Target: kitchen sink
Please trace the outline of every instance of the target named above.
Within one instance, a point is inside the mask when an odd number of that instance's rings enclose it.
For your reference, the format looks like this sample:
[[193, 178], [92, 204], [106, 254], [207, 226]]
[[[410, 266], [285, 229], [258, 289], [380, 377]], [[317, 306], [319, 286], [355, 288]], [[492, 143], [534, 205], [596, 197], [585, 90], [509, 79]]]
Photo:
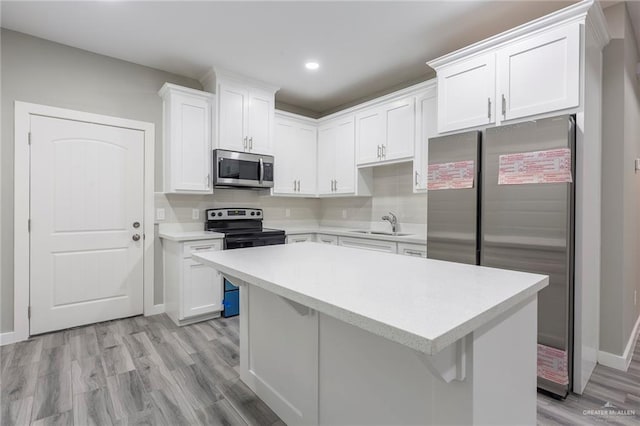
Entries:
[[373, 235], [394, 236], [408, 236], [413, 234], [397, 232], [372, 231], [368, 230], [351, 230], [353, 231], [348, 231], [350, 232], [362, 234]]

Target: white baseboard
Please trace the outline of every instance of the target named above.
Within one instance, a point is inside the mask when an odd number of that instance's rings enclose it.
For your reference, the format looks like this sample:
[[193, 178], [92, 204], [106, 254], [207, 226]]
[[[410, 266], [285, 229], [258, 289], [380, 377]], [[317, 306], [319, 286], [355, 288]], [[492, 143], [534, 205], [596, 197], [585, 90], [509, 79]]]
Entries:
[[14, 331], [10, 332], [0, 333], [0, 346], [11, 344], [16, 342], [17, 337], [16, 333]]
[[165, 309], [164, 304], [156, 304], [158, 305], [154, 305], [149, 309], [148, 309], [144, 312], [144, 316], [150, 316], [164, 313]]
[[640, 317], [638, 317], [624, 352], [622, 355], [618, 355], [603, 351], [598, 351], [598, 363], [618, 370], [627, 371], [631, 362], [636, 344], [639, 336], [640, 328]]

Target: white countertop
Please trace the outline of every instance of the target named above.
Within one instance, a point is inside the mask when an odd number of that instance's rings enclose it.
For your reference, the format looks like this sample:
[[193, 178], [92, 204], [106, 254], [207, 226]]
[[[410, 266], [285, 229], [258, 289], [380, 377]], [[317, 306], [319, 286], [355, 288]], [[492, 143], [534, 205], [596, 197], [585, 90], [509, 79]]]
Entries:
[[313, 227], [297, 227], [279, 226], [278, 228], [285, 230], [286, 235], [312, 234], [325, 234], [341, 236], [345, 237], [362, 238], [387, 241], [400, 242], [426, 245], [426, 236], [422, 233], [410, 233], [410, 235], [402, 236], [398, 236], [378, 234], [365, 234], [352, 231], [361, 228], [346, 228], [321, 226]]
[[316, 243], [300, 243], [293, 245], [280, 245], [195, 254], [194, 257], [226, 274], [391, 340], [428, 354], [434, 354], [535, 294], [549, 284], [547, 276], [474, 266]]
[[192, 241], [212, 239], [219, 239], [224, 238], [225, 234], [221, 233], [206, 231], [202, 230], [200, 231], [162, 231], [158, 234], [160, 238], [178, 242], [187, 241]]

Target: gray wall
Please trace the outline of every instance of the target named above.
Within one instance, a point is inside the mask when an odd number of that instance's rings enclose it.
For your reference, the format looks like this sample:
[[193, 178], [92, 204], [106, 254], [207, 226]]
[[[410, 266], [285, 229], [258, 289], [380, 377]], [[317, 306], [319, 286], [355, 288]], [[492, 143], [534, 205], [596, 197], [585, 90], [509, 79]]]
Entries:
[[165, 81], [200, 89], [200, 84], [195, 80], [73, 48], [23, 34], [2, 29], [1, 38], [1, 93], [0, 192], [2, 214], [1, 219], [0, 250], [2, 254], [0, 268], [0, 332], [12, 331], [13, 327], [13, 149], [14, 100], [23, 101], [132, 119], [154, 123], [156, 132], [156, 191], [162, 190], [162, 148], [162, 104], [157, 92]]
[[603, 133], [602, 174], [602, 266], [600, 332], [600, 350], [621, 356], [631, 336], [633, 327], [640, 314], [640, 306], [634, 303], [634, 292], [640, 297], [640, 209], [640, 175], [634, 171], [634, 159], [640, 157], [640, 90], [636, 73], [636, 65], [640, 59], [630, 20], [624, 2], [605, 9], [612, 40], [603, 53]]

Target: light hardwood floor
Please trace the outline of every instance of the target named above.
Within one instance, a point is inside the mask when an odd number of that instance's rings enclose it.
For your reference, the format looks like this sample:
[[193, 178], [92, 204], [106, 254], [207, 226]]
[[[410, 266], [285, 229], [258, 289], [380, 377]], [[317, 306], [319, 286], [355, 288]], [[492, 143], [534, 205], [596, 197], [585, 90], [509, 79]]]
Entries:
[[[178, 328], [165, 314], [151, 317], [137, 317], [107, 322], [34, 337], [27, 341], [0, 348], [0, 377], [1, 425], [172, 425], [282, 425], [281, 420], [238, 379], [238, 318], [219, 319]], [[640, 425], [640, 343], [627, 373], [598, 365], [583, 396], [571, 395], [563, 402], [543, 395], [538, 395], [538, 424], [543, 425], [582, 425], [589, 424]], [[634, 416], [585, 414], [585, 410], [600, 410], [608, 402], [614, 405], [616, 410], [635, 410]]]

